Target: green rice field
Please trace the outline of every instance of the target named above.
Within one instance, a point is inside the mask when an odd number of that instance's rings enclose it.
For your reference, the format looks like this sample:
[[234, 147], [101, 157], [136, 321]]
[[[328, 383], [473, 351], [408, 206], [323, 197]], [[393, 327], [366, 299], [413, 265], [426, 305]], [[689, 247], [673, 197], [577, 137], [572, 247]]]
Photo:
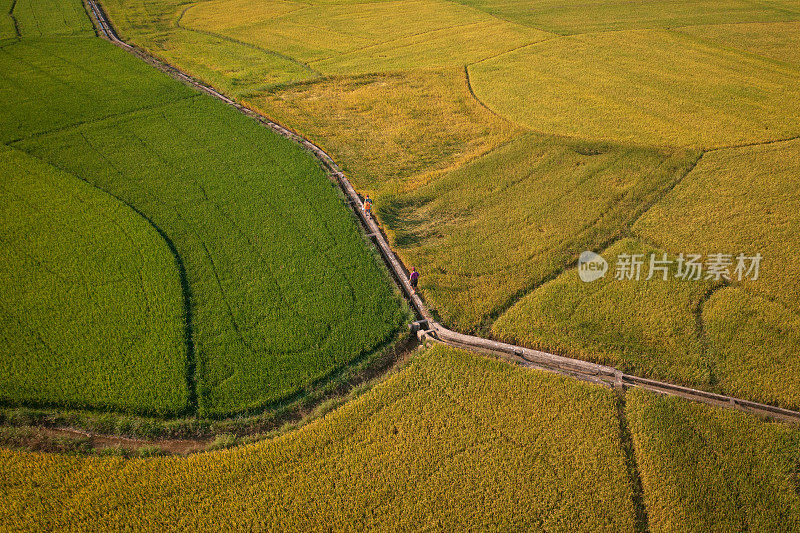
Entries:
[[158, 232], [132, 209], [101, 190], [20, 151], [3, 145], [0, 169], [4, 178], [0, 184], [0, 219], [4, 228], [0, 266], [3, 355], [0, 359], [0, 398], [7, 401], [99, 407], [172, 414], [188, 409], [187, 360], [180, 281], [173, 256]]
[[[3, 336], [14, 339], [14, 350], [2, 352], [4, 373], [0, 396], [9, 403], [59, 404], [161, 414], [191, 412], [217, 416], [265, 406], [296, 394], [391, 341], [405, 319], [399, 302], [335, 190], [311, 157], [235, 111], [176, 82], [123, 51], [94, 37], [28, 38], [1, 46], [0, 69], [10, 74], [0, 83], [3, 111], [0, 137], [14, 156], [3, 173], [21, 174], [22, 199], [15, 197], [13, 181], [7, 184], [3, 212], [11, 261], [3, 279], [8, 308], [4, 307]], [[87, 229], [79, 229], [82, 240], [55, 238], [43, 195], [54, 178], [64, 187], [90, 191], [128, 217], [119, 223], [103, 206], [105, 215], [74, 212], [59, 219], [59, 224], [86, 228], [79, 216], [92, 218], [121, 250], [110, 248], [61, 272], [59, 261], [69, 265], [86, 254]], [[139, 259], [131, 245], [133, 219], [149, 240]], [[33, 281], [16, 274], [27, 263], [35, 266]], [[39, 210], [21, 227], [19, 209]], [[136, 286], [153, 294], [130, 295]], [[122, 252], [133, 256], [125, 263]], [[75, 201], [63, 201], [65, 210]]]

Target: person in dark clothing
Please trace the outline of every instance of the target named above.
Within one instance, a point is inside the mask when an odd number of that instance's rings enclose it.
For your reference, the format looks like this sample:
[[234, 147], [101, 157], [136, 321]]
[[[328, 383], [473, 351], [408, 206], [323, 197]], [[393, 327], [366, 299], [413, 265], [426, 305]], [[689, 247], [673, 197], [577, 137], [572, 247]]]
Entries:
[[415, 294], [416, 291], [419, 277], [419, 274], [414, 266], [413, 266], [409, 275], [409, 281], [412, 288], [412, 290]]

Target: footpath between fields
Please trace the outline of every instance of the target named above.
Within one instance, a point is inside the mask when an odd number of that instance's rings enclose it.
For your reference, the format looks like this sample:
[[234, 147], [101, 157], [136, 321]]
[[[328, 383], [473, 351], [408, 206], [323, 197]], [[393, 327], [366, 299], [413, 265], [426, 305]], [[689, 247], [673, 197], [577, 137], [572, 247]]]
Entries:
[[165, 63], [120, 38], [97, 0], [84, 0], [99, 35], [173, 77], [228, 104], [282, 136], [297, 143], [315, 156], [346, 196], [348, 204], [355, 213], [367, 235], [376, 246], [397, 285], [417, 315], [418, 320], [410, 324], [411, 331], [423, 342], [436, 342], [476, 352], [494, 355], [522, 365], [560, 374], [620, 390], [637, 387], [661, 394], [674, 396], [719, 407], [730, 408], [781, 421], [800, 423], [800, 412], [729, 396], [712, 393], [667, 382], [652, 380], [624, 373], [615, 368], [453, 331], [437, 322], [421, 297], [412, 288], [408, 279], [408, 271], [391, 248], [385, 235], [375, 219], [364, 213], [362, 200], [340, 168], [326, 152], [304, 137], [236, 102], [171, 65]]

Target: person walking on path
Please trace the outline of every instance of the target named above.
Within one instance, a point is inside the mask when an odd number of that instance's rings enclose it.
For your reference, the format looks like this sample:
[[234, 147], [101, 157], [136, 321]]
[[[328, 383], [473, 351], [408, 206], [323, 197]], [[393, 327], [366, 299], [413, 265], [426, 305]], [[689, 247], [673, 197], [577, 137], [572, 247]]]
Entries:
[[371, 198], [367, 195], [364, 201], [363, 206], [363, 210], [365, 215], [371, 217], [372, 211], [373, 202]]
[[416, 293], [417, 286], [419, 277], [419, 273], [417, 271], [415, 267], [412, 267], [411, 272], [409, 275], [409, 281], [412, 288], [412, 293]]

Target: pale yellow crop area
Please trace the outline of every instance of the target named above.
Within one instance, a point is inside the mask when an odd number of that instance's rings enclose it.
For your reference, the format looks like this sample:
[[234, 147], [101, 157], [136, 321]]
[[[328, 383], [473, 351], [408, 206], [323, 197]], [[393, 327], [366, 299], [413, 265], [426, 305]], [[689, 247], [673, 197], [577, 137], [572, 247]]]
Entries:
[[469, 70], [474, 91], [490, 108], [521, 125], [537, 131], [582, 138], [599, 139], [642, 145], [689, 146], [707, 148], [779, 140], [800, 134], [800, 70], [750, 55], [709, 46], [677, 32], [642, 30], [579, 35], [545, 41], [471, 66]]
[[[800, 194], [800, 2], [731, 0], [378, 0], [102, 0], [122, 37], [316, 142], [333, 156], [360, 193], [375, 198], [375, 215], [402, 261], [421, 270], [419, 290], [437, 318], [449, 327], [613, 366], [628, 372], [800, 410]], [[351, 396], [349, 402], [300, 428], [258, 443], [181, 458], [75, 457], [0, 450], [0, 530], [326, 530], [764, 531], [800, 528], [800, 434], [796, 429], [634, 390], [618, 395], [608, 390], [438, 346], [410, 354], [405, 366]], [[620, 253], [675, 257], [681, 253], [763, 254], [760, 277], [741, 281], [613, 280], [615, 260]], [[231, 127], [220, 145], [214, 181], [228, 179], [245, 149], [244, 126]], [[612, 266], [606, 278], [589, 284], [580, 280], [575, 265], [582, 250], [598, 251]], [[0, 39], [15, 40], [14, 19], [0, 18]], [[299, 180], [295, 198], [315, 198], [314, 188]], [[229, 186], [230, 206], [241, 207], [248, 200]], [[267, 184], [275, 177], [258, 171], [248, 183]], [[62, 26], [58, 10], [48, 10], [47, 25]], [[31, 0], [17, 0], [17, 12], [30, 15]], [[180, 187], [181, 174], [171, 172], [163, 181]], [[163, 127], [144, 136], [169, 140]], [[261, 155], [281, 157], [273, 148], [260, 145]], [[230, 399], [237, 389], [232, 384], [219, 398]], [[35, 22], [21, 24], [35, 34]]]
[[740, 50], [798, 68], [800, 68], [800, 23], [796, 22], [774, 23], [756, 23], [726, 24], [684, 27], [679, 29], [680, 32], [721, 47]]
[[[800, 241], [796, 233], [800, 223], [796, 181], [800, 175], [800, 140], [705, 153], [691, 172], [633, 225], [631, 235], [651, 245], [638, 253], [700, 254], [704, 257], [719, 253], [731, 255], [730, 280], [720, 284], [706, 279], [696, 282], [659, 281], [635, 282], [600, 281], [588, 284], [580, 281], [574, 268], [522, 298], [493, 324], [493, 332], [502, 338], [619, 366], [635, 373], [794, 408], [800, 407], [800, 352], [798, 289]], [[738, 278], [734, 271], [736, 255], [762, 256], [758, 271]], [[612, 268], [622, 245], [617, 244], [604, 253]]]
[[683, 401], [676, 398], [662, 397], [640, 390], [632, 390], [627, 395], [626, 407], [643, 486], [650, 531], [657, 533], [760, 531], [790, 532], [800, 530], [800, 496], [797, 485], [800, 478], [800, 430], [792, 424], [769, 423], [741, 413]]
[[800, 139], [788, 142], [710, 152], [705, 154], [691, 173], [668, 195], [637, 222], [633, 231], [671, 251], [701, 253], [761, 254], [763, 258], [757, 280], [741, 280], [746, 289], [771, 299], [777, 299], [796, 312], [800, 312], [800, 262], [797, 255], [800, 248], [800, 198], [796, 192], [800, 181]]
[[651, 28], [665, 28], [689, 25], [727, 23], [762, 22], [800, 19], [800, 6], [793, 0], [755, 3], [743, 0], [638, 0], [634, 2], [627, 0], [460, 0], [465, 4], [505, 19], [560, 34], [575, 34], [591, 32]]
[[178, 23], [184, 28], [214, 33], [291, 57], [325, 73], [353, 74], [393, 70], [457, 66], [548, 38], [548, 33], [498, 19], [474, 9], [441, 0], [406, 0], [357, 4], [329, 4], [311, 5], [294, 2], [267, 3], [258, 8], [241, 6], [243, 0], [213, 0], [186, 8]]
[[643, 265], [640, 280], [615, 280], [617, 257], [621, 254], [642, 254], [646, 262], [653, 253], [662, 259], [664, 251], [626, 238], [602, 253], [611, 268], [604, 278], [590, 283], [581, 280], [576, 269], [571, 269], [527, 295], [494, 323], [492, 332], [502, 339], [518, 339], [530, 346], [567, 353], [585, 359], [614, 366], [638, 375], [699, 387], [710, 388], [713, 369], [704, 356], [702, 334], [697, 328], [695, 313], [706, 291], [713, 286], [712, 282], [695, 282], [674, 280], [675, 266], [671, 267], [671, 274], [666, 282], [659, 274], [647, 281], [649, 265]]

